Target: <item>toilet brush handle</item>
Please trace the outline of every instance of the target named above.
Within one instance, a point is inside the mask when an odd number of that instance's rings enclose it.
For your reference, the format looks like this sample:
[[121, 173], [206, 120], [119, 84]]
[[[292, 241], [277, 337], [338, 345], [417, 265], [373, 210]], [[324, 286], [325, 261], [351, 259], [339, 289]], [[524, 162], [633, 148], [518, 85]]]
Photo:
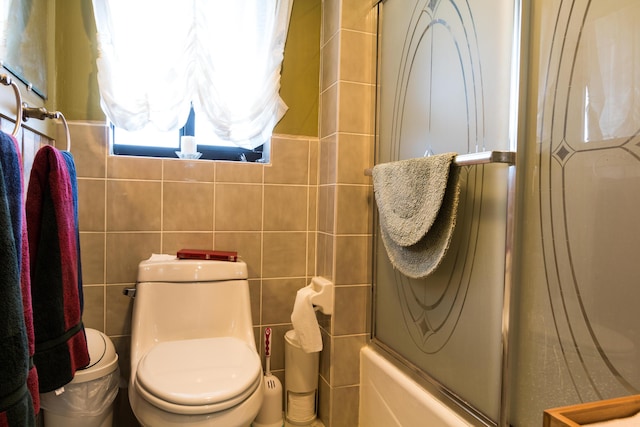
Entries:
[[268, 328], [265, 328], [265, 356], [269, 357], [270, 355], [270, 340], [272, 331], [270, 327], [266, 327]]
[[265, 328], [265, 363], [266, 367], [265, 371], [266, 375], [271, 375], [270, 369], [271, 339], [271, 335], [272, 331], [270, 327], [266, 327], [268, 328]]

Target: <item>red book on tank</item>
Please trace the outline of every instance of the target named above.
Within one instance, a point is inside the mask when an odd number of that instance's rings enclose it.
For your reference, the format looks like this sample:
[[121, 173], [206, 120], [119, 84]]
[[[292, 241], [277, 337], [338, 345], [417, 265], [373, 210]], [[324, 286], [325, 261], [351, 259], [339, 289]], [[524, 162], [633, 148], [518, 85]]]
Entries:
[[208, 250], [192, 249], [182, 249], [177, 252], [177, 257], [180, 259], [213, 260], [236, 262], [237, 260], [237, 252], [233, 251]]

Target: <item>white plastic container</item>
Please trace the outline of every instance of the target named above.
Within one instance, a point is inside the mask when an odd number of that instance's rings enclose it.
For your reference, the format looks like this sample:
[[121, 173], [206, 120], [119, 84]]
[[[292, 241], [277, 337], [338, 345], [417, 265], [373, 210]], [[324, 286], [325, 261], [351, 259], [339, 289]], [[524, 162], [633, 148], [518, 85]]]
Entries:
[[319, 352], [309, 353], [304, 352], [296, 337], [294, 329], [285, 333], [285, 415], [288, 422], [295, 425], [308, 425], [316, 419], [317, 413], [318, 391]]
[[111, 427], [113, 422], [113, 404], [118, 392], [119, 380], [118, 357], [113, 344], [109, 338], [101, 332], [90, 328], [85, 329], [90, 357], [90, 362], [87, 368], [77, 371], [72, 381], [63, 387], [63, 392], [57, 395], [53, 392], [41, 394], [41, 404], [44, 414], [44, 427]]

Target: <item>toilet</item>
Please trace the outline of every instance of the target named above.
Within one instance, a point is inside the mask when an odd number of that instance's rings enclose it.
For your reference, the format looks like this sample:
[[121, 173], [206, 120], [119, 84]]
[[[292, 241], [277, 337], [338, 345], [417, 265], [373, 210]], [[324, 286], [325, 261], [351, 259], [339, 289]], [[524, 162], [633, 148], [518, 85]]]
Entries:
[[129, 384], [129, 398], [133, 413], [143, 426], [205, 426], [244, 427], [249, 426], [260, 410], [264, 395], [261, 360], [256, 348], [251, 316], [246, 264], [242, 261], [182, 260], [170, 255], [153, 255], [140, 263], [133, 307], [131, 346], [131, 374]]

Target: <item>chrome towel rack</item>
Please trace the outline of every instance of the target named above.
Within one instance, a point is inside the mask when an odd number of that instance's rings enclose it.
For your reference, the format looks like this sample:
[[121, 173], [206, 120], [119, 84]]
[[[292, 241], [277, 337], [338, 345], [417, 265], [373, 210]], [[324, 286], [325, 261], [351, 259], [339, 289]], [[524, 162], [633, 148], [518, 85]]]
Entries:
[[8, 75], [4, 74], [0, 74], [0, 83], [7, 86], [11, 86], [14, 91], [14, 93], [16, 100], [16, 115], [15, 126], [12, 132], [12, 136], [16, 137], [20, 129], [23, 115], [22, 108], [22, 100], [19, 87], [17, 85]]
[[[474, 153], [462, 154], [455, 156], [453, 163], [458, 166], [467, 166], [484, 164], [495, 163], [500, 163], [504, 164], [515, 165], [516, 159], [516, 153], [512, 151], [507, 151], [495, 150], [493, 151], [489, 151]], [[372, 168], [368, 168], [363, 171], [366, 176], [372, 176]]]
[[52, 119], [60, 119], [63, 124], [65, 129], [66, 143], [66, 151], [71, 151], [71, 142], [69, 128], [68, 124], [64, 116], [61, 112], [57, 111], [50, 112], [46, 108], [42, 107], [30, 107], [26, 102], [22, 104], [22, 121], [25, 122], [30, 118], [34, 118], [39, 120]]

